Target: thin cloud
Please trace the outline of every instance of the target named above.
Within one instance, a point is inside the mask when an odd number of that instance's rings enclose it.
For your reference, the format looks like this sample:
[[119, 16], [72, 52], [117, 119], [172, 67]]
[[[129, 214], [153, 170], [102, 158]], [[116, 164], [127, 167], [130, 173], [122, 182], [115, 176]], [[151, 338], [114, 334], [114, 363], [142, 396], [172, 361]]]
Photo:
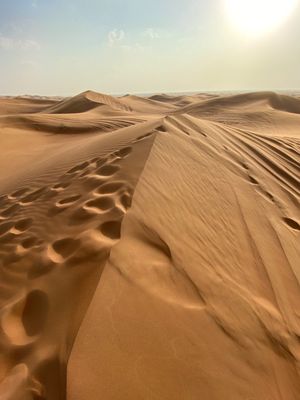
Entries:
[[146, 37], [147, 37], [153, 40], [154, 39], [159, 39], [160, 37], [160, 35], [158, 31], [153, 28], [148, 28], [143, 32], [143, 36]]
[[41, 48], [40, 44], [36, 41], [34, 40], [30, 40], [29, 39], [21, 41], [20, 46], [21, 48], [26, 50], [27, 49], [31, 49], [40, 50]]
[[143, 52], [147, 49], [145, 47], [138, 43], [134, 43], [136, 44], [128, 45], [122, 45], [121, 48], [124, 52], [134, 52], [138, 53]]
[[36, 69], [37, 68], [39, 64], [36, 62], [32, 60], [22, 60], [20, 64], [23, 66], [24, 66], [28, 67], [32, 69]]
[[16, 39], [11, 37], [7, 37], [0, 34], [0, 49], [8, 50], [12, 49], [31, 50], [40, 50], [41, 48], [40, 44], [36, 41], [31, 39]]
[[125, 32], [122, 30], [114, 29], [108, 33], [108, 43], [110, 46], [114, 46], [117, 43], [119, 43], [123, 41], [125, 37]]

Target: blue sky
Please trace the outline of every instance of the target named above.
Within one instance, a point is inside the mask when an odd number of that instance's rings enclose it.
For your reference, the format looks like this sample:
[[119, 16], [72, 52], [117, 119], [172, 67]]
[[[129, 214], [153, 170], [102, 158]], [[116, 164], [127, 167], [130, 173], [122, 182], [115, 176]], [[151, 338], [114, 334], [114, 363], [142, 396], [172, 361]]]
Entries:
[[0, 94], [11, 94], [72, 95], [88, 89], [109, 93], [135, 93], [212, 90], [300, 89], [299, 65], [300, 61], [300, 17], [299, 6], [281, 27], [259, 37], [249, 37], [234, 28], [225, 10], [226, 0], [46, 0], [0, 0]]

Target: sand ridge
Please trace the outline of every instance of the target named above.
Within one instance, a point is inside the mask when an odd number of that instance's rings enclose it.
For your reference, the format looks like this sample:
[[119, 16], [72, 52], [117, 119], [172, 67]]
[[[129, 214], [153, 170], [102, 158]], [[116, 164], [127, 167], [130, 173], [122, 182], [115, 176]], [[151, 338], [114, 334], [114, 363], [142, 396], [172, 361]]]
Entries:
[[2, 151], [0, 189], [0, 397], [6, 400], [61, 399], [205, 399], [209, 400], [232, 399], [298, 400], [300, 396], [299, 371], [300, 345], [299, 303], [300, 215], [300, 135], [298, 127], [300, 99], [268, 92], [226, 96], [208, 95], [156, 95], [146, 98], [135, 96], [114, 97], [88, 91], [68, 99], [0, 99], [0, 138]]

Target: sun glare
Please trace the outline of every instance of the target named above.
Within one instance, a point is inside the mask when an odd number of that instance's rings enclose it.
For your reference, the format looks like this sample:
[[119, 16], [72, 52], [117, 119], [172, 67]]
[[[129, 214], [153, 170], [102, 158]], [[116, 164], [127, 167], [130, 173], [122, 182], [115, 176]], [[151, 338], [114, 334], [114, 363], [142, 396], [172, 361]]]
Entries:
[[226, 11], [230, 19], [236, 28], [248, 35], [255, 36], [259, 36], [273, 30], [285, 21], [288, 16], [293, 12], [299, 0], [225, 0]]

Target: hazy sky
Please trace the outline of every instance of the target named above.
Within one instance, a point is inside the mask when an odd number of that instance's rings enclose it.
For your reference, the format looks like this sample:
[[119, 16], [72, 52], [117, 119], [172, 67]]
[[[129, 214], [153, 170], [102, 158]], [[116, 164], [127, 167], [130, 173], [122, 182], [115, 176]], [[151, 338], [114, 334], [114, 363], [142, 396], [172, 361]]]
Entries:
[[[229, 16], [227, 0], [0, 0], [0, 94], [11, 94], [73, 95], [88, 89], [109, 93], [136, 93], [216, 90], [300, 89], [300, 6], [296, 4], [292, 13], [277, 27], [269, 31], [255, 35], [250, 35], [243, 31], [243, 19], [239, 29]], [[268, 0], [251, 0], [259, 4]], [[267, 9], [266, 18], [273, 13]], [[260, 17], [260, 23], [265, 24], [264, 17]], [[281, 0], [270, 0], [275, 3]]]

